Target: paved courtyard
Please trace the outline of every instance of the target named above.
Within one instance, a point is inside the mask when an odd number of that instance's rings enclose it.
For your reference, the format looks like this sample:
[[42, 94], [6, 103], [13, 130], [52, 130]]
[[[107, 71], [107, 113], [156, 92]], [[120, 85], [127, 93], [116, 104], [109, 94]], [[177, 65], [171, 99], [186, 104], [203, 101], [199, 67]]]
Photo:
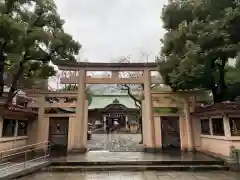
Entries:
[[85, 172], [63, 173], [40, 173], [19, 179], [22, 180], [41, 180], [45, 179], [50, 180], [239, 180], [240, 175], [239, 173], [219, 171], [215, 172], [160, 172], [150, 171], [147, 171], [143, 172]]
[[93, 134], [92, 137], [92, 139], [88, 141], [88, 145], [89, 151], [100, 151], [121, 152], [127, 151], [131, 152], [142, 151], [143, 147], [144, 146], [138, 143], [141, 141], [141, 134], [97, 134]]

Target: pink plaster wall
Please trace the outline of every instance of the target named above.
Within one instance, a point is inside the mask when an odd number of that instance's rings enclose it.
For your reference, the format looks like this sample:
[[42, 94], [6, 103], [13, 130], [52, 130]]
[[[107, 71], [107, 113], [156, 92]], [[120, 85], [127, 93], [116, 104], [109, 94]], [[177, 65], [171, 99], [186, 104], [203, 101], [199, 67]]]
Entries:
[[[215, 136], [205, 135], [201, 135], [201, 126], [200, 121], [198, 118], [194, 117], [192, 117], [192, 124], [193, 142], [194, 148], [199, 151], [205, 152], [209, 152], [217, 155], [218, 154], [224, 156], [229, 156], [230, 154], [230, 147], [233, 146], [239, 149], [240, 149], [240, 138], [236, 137], [232, 137], [228, 138], [224, 136]], [[238, 138], [234, 140], [233, 141], [234, 138]]]
[[220, 139], [216, 139], [210, 138], [201, 137], [201, 147], [200, 147], [202, 151], [209, 152], [216, 154], [222, 155], [225, 156], [229, 156], [230, 154], [230, 148], [232, 145], [231, 141], [224, 140]]
[[236, 141], [232, 141], [233, 146], [238, 149], [240, 149], [240, 140]]
[[[13, 138], [0, 138], [0, 151], [4, 151], [8, 150], [22, 147], [27, 145], [27, 137], [17, 137]], [[15, 152], [18, 150], [14, 151], [4, 152], [4, 155], [8, 155], [10, 152], [10, 154]]]
[[205, 136], [200, 138], [200, 143], [201, 143], [200, 147], [196, 148], [196, 149], [204, 152], [208, 152], [221, 155], [224, 156], [230, 156], [230, 150], [231, 146], [233, 146], [238, 149], [240, 149], [240, 140], [235, 141], [231, 140], [227, 140], [227, 138], [225, 137], [214, 137], [216, 136], [209, 137]]

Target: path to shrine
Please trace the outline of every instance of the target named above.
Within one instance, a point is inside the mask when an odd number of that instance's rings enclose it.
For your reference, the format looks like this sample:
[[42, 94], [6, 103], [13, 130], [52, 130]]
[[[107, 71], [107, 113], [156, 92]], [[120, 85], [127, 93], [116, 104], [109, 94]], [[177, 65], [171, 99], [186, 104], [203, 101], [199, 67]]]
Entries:
[[92, 140], [88, 141], [88, 147], [90, 151], [101, 151], [120, 152], [138, 152], [143, 150], [143, 145], [139, 144], [139, 143], [141, 140], [141, 135], [139, 134], [108, 134], [110, 135], [104, 134], [93, 134], [92, 136]]

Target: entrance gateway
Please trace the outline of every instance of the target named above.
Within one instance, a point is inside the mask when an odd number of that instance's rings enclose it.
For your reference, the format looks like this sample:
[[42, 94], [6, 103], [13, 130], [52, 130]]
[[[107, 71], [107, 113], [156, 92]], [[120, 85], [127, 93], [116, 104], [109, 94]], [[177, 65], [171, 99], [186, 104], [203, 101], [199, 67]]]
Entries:
[[[88, 108], [86, 107], [88, 104], [85, 94], [86, 84], [144, 84], [144, 91], [143, 93], [144, 99], [143, 103], [145, 104], [142, 111], [144, 111], [143, 122], [143, 126], [146, 126], [146, 130], [143, 134], [143, 139], [146, 150], [150, 150], [154, 149], [155, 144], [155, 140], [152, 134], [154, 131], [154, 127], [152, 123], [152, 110], [151, 87], [152, 83], [156, 84], [161, 82], [155, 78], [155, 83], [151, 78], [151, 71], [156, 71], [156, 63], [101, 63], [75, 63], [77, 64], [69, 63], [70, 64], [64, 63], [66, 64], [57, 64], [60, 70], [75, 71], [75, 76], [67, 77], [61, 79], [61, 84], [78, 84], [78, 93], [76, 111], [76, 116], [77, 122], [76, 127], [81, 127], [81, 131], [77, 134], [75, 138], [78, 143], [73, 150], [78, 151], [85, 151], [87, 147], [87, 139], [86, 135], [88, 118]], [[111, 78], [94, 78], [87, 75], [87, 71], [111, 71], [112, 73]], [[138, 72], [142, 70], [143, 76], [135, 77], [119, 77], [119, 73], [125, 71], [134, 71]], [[107, 123], [111, 124], [112, 119], [108, 118], [108, 122]]]
[[[69, 122], [64, 125], [68, 126], [68, 133], [64, 134], [64, 138], [68, 140], [65, 144], [67, 147], [67, 152], [86, 152], [87, 148], [88, 115], [88, 100], [85, 92], [86, 88], [86, 84], [143, 84], [144, 88], [142, 95], [142, 123], [143, 143], [145, 151], [150, 152], [154, 152], [162, 149], [165, 145], [173, 146], [173, 145], [183, 150], [192, 150], [193, 146], [192, 139], [192, 133], [190, 119], [190, 109], [194, 103], [189, 103], [189, 92], [185, 93], [175, 94], [169, 91], [165, 92], [152, 92], [151, 87], [152, 84], [160, 84], [161, 80], [155, 77], [151, 77], [151, 72], [156, 71], [157, 65], [156, 63], [99, 63], [77, 62], [71, 62], [67, 63], [61, 63], [57, 64], [64, 76], [61, 79], [61, 84], [78, 84], [78, 90], [69, 92], [42, 92], [37, 93], [37, 102], [32, 104], [32, 107], [38, 107], [39, 111], [37, 131], [37, 141], [39, 142], [48, 140], [49, 134], [52, 130], [49, 131], [50, 120], [52, 117], [59, 118], [65, 118]], [[64, 108], [75, 108], [77, 111], [70, 114], [66, 113], [46, 114], [46, 109], [51, 107]], [[111, 77], [105, 77], [99, 78], [87, 76], [88, 71], [111, 71]], [[124, 71], [135, 72], [142, 71], [142, 76], [134, 77], [119, 77], [119, 73]], [[162, 112], [158, 109], [166, 108], [177, 107], [182, 110], [178, 112]], [[165, 129], [166, 125], [170, 129], [174, 128], [175, 134], [172, 139], [166, 138], [173, 131], [166, 131]], [[50, 103], [45, 99], [50, 98], [59, 98], [58, 103]], [[125, 122], [124, 117], [115, 117], [124, 125]], [[169, 123], [171, 120], [166, 119], [167, 116], [170, 116], [174, 119], [180, 119], [177, 121], [172, 120], [174, 123]], [[174, 99], [175, 96], [181, 97], [181, 103]], [[65, 101], [70, 98], [76, 99], [76, 101]], [[112, 118], [108, 118], [108, 123], [112, 122]], [[191, 97], [195, 94], [190, 94]], [[176, 141], [174, 144], [173, 139]]]

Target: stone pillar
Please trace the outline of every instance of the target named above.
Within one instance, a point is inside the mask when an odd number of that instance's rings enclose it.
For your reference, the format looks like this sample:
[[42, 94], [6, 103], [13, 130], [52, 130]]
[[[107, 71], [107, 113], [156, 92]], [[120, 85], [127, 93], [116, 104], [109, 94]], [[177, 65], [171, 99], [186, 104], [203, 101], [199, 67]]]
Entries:
[[154, 152], [155, 150], [155, 140], [154, 123], [152, 111], [152, 106], [151, 87], [151, 78], [150, 71], [148, 70], [144, 70], [144, 110], [143, 108], [144, 113], [144, 117], [143, 119], [144, 123], [143, 123], [145, 127], [143, 127], [144, 129], [144, 137], [145, 135], [144, 141], [146, 142], [143, 142], [145, 147], [145, 150], [148, 152]]
[[[49, 117], [45, 117], [45, 104], [46, 104], [45, 100], [45, 96], [40, 96], [38, 100], [39, 107], [38, 112], [37, 127], [37, 131], [36, 133], [37, 135], [35, 143], [40, 143], [45, 142], [49, 140]], [[45, 148], [45, 146], [44, 144], [40, 144], [36, 147], [41, 148]], [[31, 141], [33, 142], [34, 140], [32, 139]]]
[[40, 98], [39, 96], [38, 103], [39, 106], [38, 111], [37, 127], [37, 131], [36, 134], [37, 132], [36, 143], [37, 143], [45, 141], [43, 134], [44, 123], [45, 107], [44, 108], [45, 104], [45, 98], [46, 97], [42, 96]]
[[0, 116], [0, 139], [2, 136], [3, 124], [4, 118], [3, 120], [3, 116]]
[[14, 129], [14, 136], [17, 137], [18, 131], [19, 121], [18, 120], [14, 121], [16, 122]]
[[38, 120], [37, 119], [33, 119], [35, 120], [32, 120], [28, 122], [27, 131], [28, 141], [28, 145], [33, 144], [35, 144], [36, 143], [37, 127]]
[[156, 150], [161, 151], [162, 147], [162, 136], [161, 131], [162, 133], [161, 124], [161, 117], [154, 117], [155, 136], [155, 140]]
[[181, 151], [186, 151], [188, 148], [187, 138], [186, 129], [186, 119], [184, 115], [180, 116], [179, 117], [179, 121], [180, 135]]
[[87, 150], [87, 139], [88, 123], [88, 100], [85, 100], [84, 109], [84, 117], [82, 125], [82, 147]]
[[105, 114], [103, 117], [104, 129], [105, 132], [106, 130], [106, 122], [107, 118]]
[[190, 117], [192, 118], [192, 130], [194, 127], [194, 131], [192, 131], [193, 135], [193, 149], [198, 150], [200, 149], [201, 145], [201, 122], [199, 118], [199, 117], [194, 116]]
[[213, 135], [213, 130], [212, 119], [210, 117], [209, 121], [210, 133], [210, 135]]
[[86, 70], [82, 70], [82, 68], [79, 73], [78, 91], [77, 101], [76, 108], [76, 115], [75, 132], [75, 141], [73, 151], [76, 152], [84, 152], [86, 151], [85, 146], [83, 140], [83, 123], [84, 119], [85, 101], [85, 86], [86, 74]]
[[68, 147], [68, 152], [71, 152], [73, 150], [75, 141], [75, 135], [74, 137], [75, 133], [75, 129], [76, 117], [69, 117], [69, 121], [68, 136], [68, 145], [67, 149]]
[[193, 144], [192, 129], [191, 121], [190, 110], [189, 104], [186, 96], [184, 99], [184, 108], [185, 122], [187, 137], [188, 151], [192, 151], [193, 149]]
[[128, 125], [128, 116], [126, 114], [125, 119], [126, 128], [127, 130], [129, 126]]
[[227, 116], [223, 116], [223, 118], [224, 132], [226, 137], [229, 138], [231, 137], [231, 132], [229, 118]]

